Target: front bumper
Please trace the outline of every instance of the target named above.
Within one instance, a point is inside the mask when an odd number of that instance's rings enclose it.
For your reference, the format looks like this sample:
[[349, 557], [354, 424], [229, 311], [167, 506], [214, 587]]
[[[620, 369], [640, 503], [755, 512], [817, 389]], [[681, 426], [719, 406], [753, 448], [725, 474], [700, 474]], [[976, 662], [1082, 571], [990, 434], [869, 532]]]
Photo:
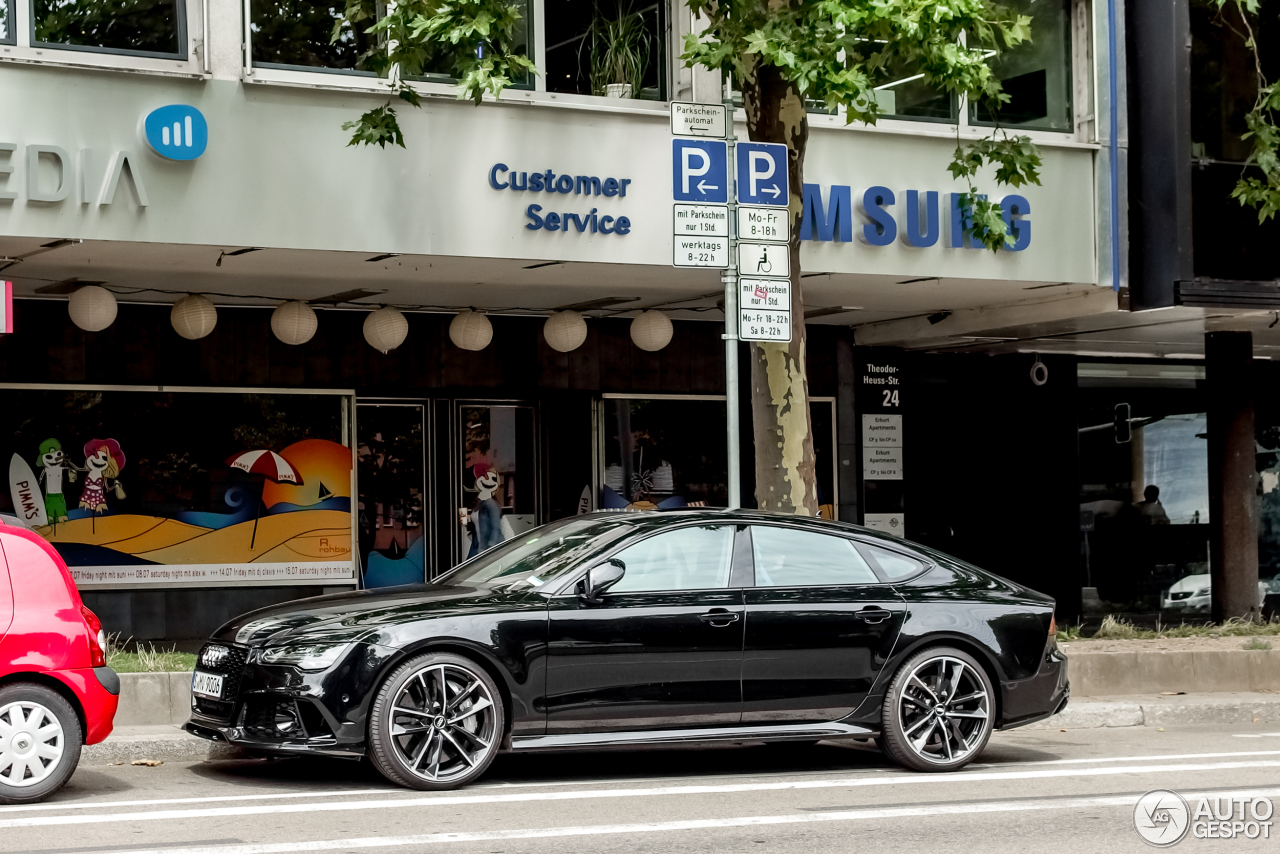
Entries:
[[1003, 711], [1000, 729], [1009, 729], [1027, 725], [1050, 717], [1066, 708], [1070, 694], [1067, 657], [1055, 647], [1047, 653], [1038, 673], [1027, 679], [1003, 684]]
[[365, 755], [365, 718], [368, 703], [384, 664], [394, 652], [376, 645], [356, 643], [330, 667], [322, 671], [304, 671], [288, 665], [268, 665], [258, 662], [252, 649], [239, 645], [218, 643], [232, 651], [213, 667], [202, 666], [203, 649], [195, 670], [223, 676], [223, 697], [216, 699], [191, 695], [191, 718], [184, 728], [191, 734], [256, 751], [280, 754], [317, 754], [356, 759]]

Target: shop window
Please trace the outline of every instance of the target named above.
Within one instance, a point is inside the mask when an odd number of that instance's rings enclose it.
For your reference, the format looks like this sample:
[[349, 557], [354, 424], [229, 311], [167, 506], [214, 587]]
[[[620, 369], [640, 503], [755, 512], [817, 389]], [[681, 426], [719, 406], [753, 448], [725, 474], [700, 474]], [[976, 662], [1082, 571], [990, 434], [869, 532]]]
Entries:
[[1136, 619], [1153, 621], [1156, 614], [1173, 623], [1208, 616], [1208, 597], [1182, 596], [1185, 591], [1197, 592], [1208, 573], [1209, 509], [1207, 424], [1201, 391], [1196, 387], [1204, 369], [1194, 366], [1083, 364], [1078, 368], [1081, 405], [1079, 424], [1081, 562], [1086, 589], [1085, 610], [1124, 614]]
[[641, 0], [547, 0], [544, 17], [546, 28], [546, 86], [548, 91], [619, 98], [665, 100], [666, 8], [664, 4], [646, 4]]
[[426, 578], [424, 507], [425, 479], [424, 412], [422, 404], [362, 404], [358, 408], [359, 439], [357, 447], [359, 500], [358, 507], [358, 536], [365, 586], [372, 588], [423, 582]]
[[603, 402], [601, 435], [605, 437], [603, 476], [599, 499], [600, 509], [666, 509], [684, 506], [727, 506], [727, 451], [725, 402], [719, 400], [606, 398]]
[[352, 451], [350, 445], [351, 397], [335, 393], [230, 392], [139, 389], [10, 388], [0, 389], [0, 410], [27, 413], [0, 436], [0, 454], [16, 475], [0, 501], [0, 513], [14, 516], [53, 544], [80, 587], [132, 589], [242, 585], [351, 585], [355, 583]]
[[32, 0], [33, 47], [79, 50], [152, 57], [186, 59], [186, 38], [185, 4], [177, 0]]
[[13, 0], [0, 0], [0, 44], [15, 44]]
[[467, 404], [459, 407], [460, 479], [457, 484], [458, 522], [462, 529], [460, 559], [467, 559], [498, 545], [537, 525], [537, 502], [538, 488], [534, 412], [531, 406], [496, 404]]
[[989, 126], [997, 124], [1009, 128], [1063, 132], [1074, 132], [1072, 101], [1071, 0], [1007, 0], [1004, 4], [1019, 13], [1031, 16], [1032, 40], [992, 58], [992, 67], [1010, 100], [995, 110], [986, 105], [971, 104], [969, 117], [971, 124]]

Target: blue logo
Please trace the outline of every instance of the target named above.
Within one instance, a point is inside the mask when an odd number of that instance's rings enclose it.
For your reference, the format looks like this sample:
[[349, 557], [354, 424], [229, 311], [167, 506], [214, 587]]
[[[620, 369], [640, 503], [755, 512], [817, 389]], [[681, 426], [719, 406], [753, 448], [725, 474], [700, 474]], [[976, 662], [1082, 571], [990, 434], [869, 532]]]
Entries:
[[158, 108], [147, 115], [144, 121], [144, 131], [147, 142], [156, 153], [168, 159], [182, 161], [194, 160], [204, 153], [208, 142], [208, 128], [205, 118], [199, 110], [187, 105], [175, 104]]

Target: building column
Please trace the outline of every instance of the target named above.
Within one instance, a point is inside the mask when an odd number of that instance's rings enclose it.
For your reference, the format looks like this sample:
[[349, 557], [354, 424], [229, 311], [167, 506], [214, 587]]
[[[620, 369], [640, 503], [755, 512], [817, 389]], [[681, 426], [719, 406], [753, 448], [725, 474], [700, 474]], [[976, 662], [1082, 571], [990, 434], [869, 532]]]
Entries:
[[1212, 332], [1205, 335], [1208, 440], [1211, 540], [1212, 618], [1217, 622], [1233, 617], [1258, 617], [1258, 501], [1256, 493], [1255, 418], [1252, 390], [1253, 372], [1252, 337], [1250, 332]]

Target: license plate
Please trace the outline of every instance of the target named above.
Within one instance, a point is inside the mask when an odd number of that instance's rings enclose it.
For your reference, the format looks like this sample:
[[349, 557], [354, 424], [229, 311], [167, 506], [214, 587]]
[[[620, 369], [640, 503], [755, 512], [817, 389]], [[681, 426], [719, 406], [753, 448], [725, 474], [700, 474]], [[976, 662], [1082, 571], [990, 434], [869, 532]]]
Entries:
[[223, 684], [223, 676], [207, 673], [197, 672], [193, 674], [192, 690], [194, 694], [215, 699], [221, 699]]

